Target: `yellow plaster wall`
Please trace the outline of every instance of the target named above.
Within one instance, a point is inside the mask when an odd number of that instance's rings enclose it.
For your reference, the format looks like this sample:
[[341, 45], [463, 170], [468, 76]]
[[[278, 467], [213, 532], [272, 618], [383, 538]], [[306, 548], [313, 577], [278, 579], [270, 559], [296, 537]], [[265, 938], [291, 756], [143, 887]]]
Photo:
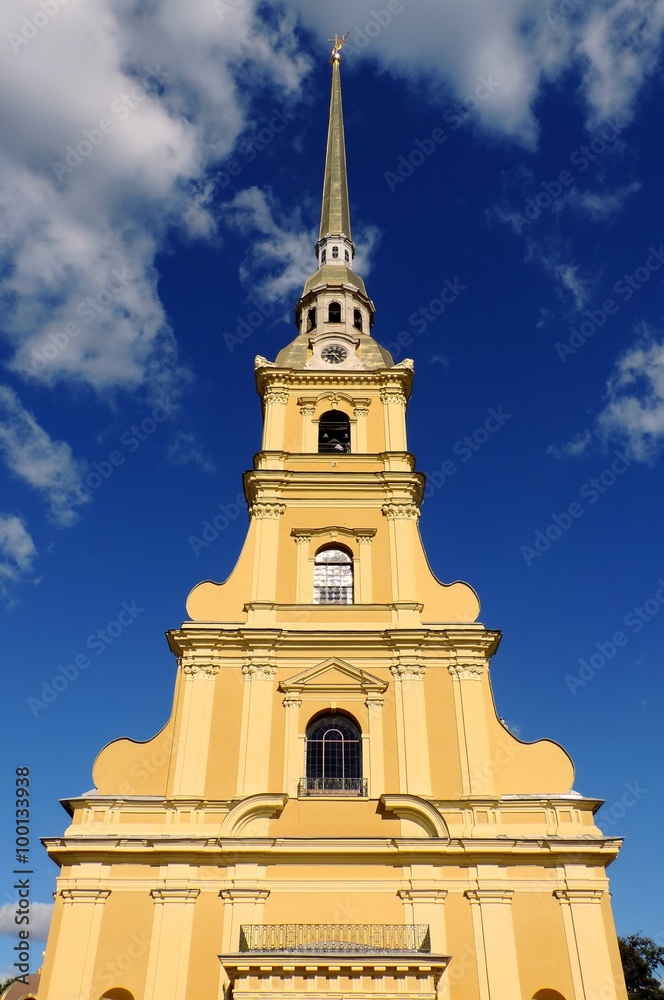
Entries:
[[556, 990], [566, 999], [575, 996], [569, 962], [562, 957], [568, 953], [560, 905], [551, 892], [516, 892], [513, 896], [511, 907], [517, 948], [519, 975], [523, 996], [529, 1000], [539, 990], [546, 988]]

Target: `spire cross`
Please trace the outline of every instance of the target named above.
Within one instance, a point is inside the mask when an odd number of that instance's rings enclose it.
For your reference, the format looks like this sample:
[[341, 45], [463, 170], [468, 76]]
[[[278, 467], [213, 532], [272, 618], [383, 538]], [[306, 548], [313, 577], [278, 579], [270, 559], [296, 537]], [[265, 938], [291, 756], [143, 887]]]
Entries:
[[340, 57], [339, 53], [348, 36], [350, 31], [341, 36], [335, 34], [334, 38], [327, 39], [328, 41], [333, 43], [333, 48], [331, 56], [332, 60], [339, 59]]

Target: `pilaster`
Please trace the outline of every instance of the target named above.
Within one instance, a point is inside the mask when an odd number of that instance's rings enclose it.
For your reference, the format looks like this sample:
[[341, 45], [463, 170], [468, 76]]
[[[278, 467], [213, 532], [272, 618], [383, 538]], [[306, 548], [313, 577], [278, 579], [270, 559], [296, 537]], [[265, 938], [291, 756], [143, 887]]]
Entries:
[[384, 793], [385, 788], [384, 746], [383, 731], [384, 696], [377, 693], [369, 693], [366, 698], [365, 703], [368, 710], [369, 764], [369, 796], [375, 799]]
[[263, 441], [263, 451], [283, 451], [284, 441], [286, 407], [289, 397], [288, 389], [284, 386], [270, 385], [266, 390], [263, 397], [265, 409]]
[[609, 952], [606, 930], [603, 917], [602, 906], [606, 892], [599, 888], [572, 888], [553, 892], [560, 903], [575, 992], [575, 1000], [624, 1000], [625, 994], [624, 977], [614, 975]]
[[380, 394], [384, 409], [385, 425], [386, 450], [402, 452], [406, 451], [406, 426], [405, 421], [406, 399], [400, 385], [396, 384], [382, 386]]
[[476, 947], [480, 1000], [512, 1000], [522, 997], [518, 968], [515, 937], [511, 909], [513, 891], [504, 889], [466, 890], [465, 896], [470, 901]]
[[256, 502], [251, 505], [249, 511], [250, 517], [255, 523], [256, 539], [255, 556], [253, 570], [251, 603], [270, 603], [275, 601], [276, 595], [277, 567], [277, 557], [279, 537], [279, 522], [286, 509], [285, 504], [278, 502]]
[[271, 745], [272, 698], [274, 690], [274, 680], [277, 670], [272, 663], [249, 660], [241, 667], [244, 680], [242, 718], [240, 740], [240, 754], [238, 772], [237, 795], [242, 797], [267, 791]]
[[247, 887], [235, 886], [221, 890], [219, 895], [223, 901], [224, 907], [222, 938], [222, 952], [238, 952], [240, 943], [240, 929], [242, 924], [262, 924], [265, 901], [270, 896], [270, 890], [259, 888], [254, 885]]
[[299, 781], [304, 772], [303, 753], [299, 733], [299, 713], [302, 703], [301, 698], [294, 694], [287, 694], [283, 699], [282, 703], [285, 711], [284, 777], [283, 784], [285, 792], [290, 796], [296, 797], [298, 793]]
[[185, 795], [192, 796], [203, 795], [204, 791], [211, 730], [211, 723], [216, 679], [220, 666], [218, 659], [208, 650], [192, 650], [184, 653], [178, 661], [183, 683], [181, 708], [175, 750], [175, 767], [171, 794], [175, 796]]
[[104, 905], [110, 894], [110, 889], [61, 889], [56, 895], [63, 908], [57, 948], [48, 996], [49, 1000], [71, 1000], [92, 995], [95, 984], [94, 972], [101, 927]]
[[490, 795], [494, 789], [494, 769], [491, 765], [491, 753], [487, 725], [487, 708], [485, 702], [487, 691], [485, 676], [488, 671], [488, 660], [479, 654], [459, 654], [449, 663], [448, 670], [452, 678], [457, 732], [462, 781], [462, 794], [467, 795]]
[[163, 888], [151, 890], [150, 894], [154, 903], [154, 916], [145, 992], [145, 1000], [185, 1000], [186, 995], [194, 911], [194, 903], [201, 890], [186, 888]]
[[390, 668], [394, 683], [400, 789], [404, 793], [427, 796], [431, 794], [431, 782], [424, 689], [424, 679], [426, 668], [417, 661], [409, 662], [401, 661]]

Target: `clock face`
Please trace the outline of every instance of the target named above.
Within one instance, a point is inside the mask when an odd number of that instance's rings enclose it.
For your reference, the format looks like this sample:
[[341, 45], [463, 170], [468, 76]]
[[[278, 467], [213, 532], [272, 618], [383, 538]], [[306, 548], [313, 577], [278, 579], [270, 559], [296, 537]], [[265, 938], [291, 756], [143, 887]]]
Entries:
[[348, 351], [341, 345], [333, 344], [325, 347], [321, 353], [321, 358], [326, 362], [332, 364], [338, 364], [344, 361], [348, 356]]

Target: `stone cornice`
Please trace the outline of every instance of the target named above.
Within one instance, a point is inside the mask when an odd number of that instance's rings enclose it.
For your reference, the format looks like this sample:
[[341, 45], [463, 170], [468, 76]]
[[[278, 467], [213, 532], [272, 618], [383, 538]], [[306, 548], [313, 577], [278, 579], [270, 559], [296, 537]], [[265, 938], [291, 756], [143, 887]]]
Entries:
[[298, 542], [302, 540], [307, 540], [313, 537], [328, 536], [333, 539], [337, 536], [350, 538], [354, 538], [359, 541], [364, 540], [370, 541], [377, 533], [377, 528], [350, 528], [335, 526], [325, 526], [327, 527], [309, 529], [307, 528], [293, 528], [290, 535]]
[[351, 369], [330, 371], [282, 368], [262, 363], [255, 371], [258, 392], [262, 397], [269, 388], [281, 388], [295, 389], [307, 387], [333, 388], [342, 391], [347, 387], [372, 387], [379, 388], [398, 387], [406, 400], [410, 395], [412, 386], [413, 372], [412, 368], [395, 366], [391, 368], [384, 368], [373, 370]]
[[257, 864], [287, 863], [299, 865], [365, 862], [394, 865], [455, 863], [465, 868], [478, 864], [535, 866], [573, 863], [607, 867], [617, 856], [623, 841], [616, 838], [566, 839], [557, 837], [525, 838], [444, 838], [438, 837], [346, 839], [246, 837], [241, 835], [236, 838], [154, 836], [150, 838], [124, 838], [111, 835], [107, 837], [87, 837], [43, 840], [49, 855], [58, 864], [82, 862], [124, 863], [234, 865], [242, 858]]

